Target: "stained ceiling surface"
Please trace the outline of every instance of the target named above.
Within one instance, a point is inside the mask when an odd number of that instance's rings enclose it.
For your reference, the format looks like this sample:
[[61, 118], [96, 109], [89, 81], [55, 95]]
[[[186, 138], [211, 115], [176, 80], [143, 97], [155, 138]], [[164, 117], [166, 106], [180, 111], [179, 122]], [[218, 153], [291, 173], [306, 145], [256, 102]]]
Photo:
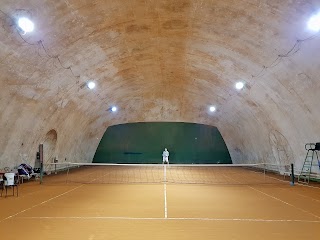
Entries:
[[[234, 163], [268, 162], [282, 164], [294, 163], [302, 164], [305, 143], [319, 141], [320, 125], [319, 91], [320, 55], [320, 34], [307, 27], [310, 17], [320, 11], [320, 2], [315, 0], [298, 1], [290, 0], [197, 0], [72, 0], [56, 1], [34, 0], [22, 1], [0, 0], [0, 129], [0, 167], [13, 166], [23, 161], [33, 163], [39, 142], [47, 143], [50, 156], [77, 162], [90, 162], [102, 136], [108, 126], [120, 123], [154, 121], [192, 122], [217, 126], [225, 140]], [[18, 17], [28, 17], [34, 24], [34, 31], [25, 34], [17, 25]], [[244, 83], [243, 90], [237, 90], [234, 85], [240, 81]], [[96, 86], [92, 90], [86, 86], [92, 80]], [[209, 106], [214, 106], [217, 110], [210, 113]], [[113, 106], [118, 107], [116, 112], [110, 111]]]

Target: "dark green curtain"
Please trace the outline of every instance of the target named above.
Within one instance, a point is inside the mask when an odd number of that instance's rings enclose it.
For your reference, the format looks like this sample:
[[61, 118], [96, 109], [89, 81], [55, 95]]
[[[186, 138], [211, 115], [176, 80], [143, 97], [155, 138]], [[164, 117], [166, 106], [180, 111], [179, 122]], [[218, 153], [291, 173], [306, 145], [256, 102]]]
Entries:
[[227, 147], [219, 131], [216, 127], [212, 126], [191, 123], [169, 122], [145, 122], [141, 123], [132, 123], [110, 126], [106, 131], [98, 147], [93, 160], [94, 163], [162, 163], [162, 152], [166, 147], [170, 153], [169, 160], [171, 164], [215, 164], [227, 164], [232, 163]]

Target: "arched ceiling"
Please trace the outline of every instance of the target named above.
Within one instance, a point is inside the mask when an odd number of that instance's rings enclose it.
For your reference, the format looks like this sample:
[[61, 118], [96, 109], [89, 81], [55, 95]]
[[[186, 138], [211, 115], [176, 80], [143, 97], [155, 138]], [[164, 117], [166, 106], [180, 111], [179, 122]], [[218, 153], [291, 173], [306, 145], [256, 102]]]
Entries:
[[[256, 0], [109, 0], [63, 0], [53, 1], [37, 0], [19, 1], [1, 0], [0, 5], [0, 107], [1, 111], [0, 120], [1, 133], [0, 140], [0, 166], [14, 165], [22, 161], [32, 162], [39, 143], [44, 141], [47, 133], [52, 129], [57, 130], [57, 145], [55, 155], [75, 161], [90, 161], [105, 130], [110, 125], [129, 122], [154, 121], [177, 121], [201, 123], [217, 126], [224, 137], [234, 162], [257, 162], [264, 161], [280, 163], [299, 162], [304, 153], [304, 143], [317, 141], [320, 133], [320, 109], [317, 105], [319, 94], [320, 53], [319, 36], [306, 27], [308, 19], [320, 8], [320, 2], [315, 0], [300, 1]], [[15, 18], [27, 14], [35, 24], [35, 31], [22, 35], [16, 29]], [[245, 88], [241, 91], [235, 90], [234, 85], [239, 80], [245, 82]], [[96, 88], [92, 91], [85, 86], [90, 79], [96, 83]], [[210, 105], [215, 105], [218, 110], [213, 113], [207, 112]], [[115, 104], [120, 111], [112, 113], [109, 108]]]

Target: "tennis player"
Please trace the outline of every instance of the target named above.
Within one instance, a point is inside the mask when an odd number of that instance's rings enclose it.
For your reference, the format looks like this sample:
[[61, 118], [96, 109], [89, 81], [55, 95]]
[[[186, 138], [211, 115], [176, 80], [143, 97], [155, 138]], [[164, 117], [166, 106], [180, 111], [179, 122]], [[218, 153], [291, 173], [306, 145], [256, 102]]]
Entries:
[[169, 164], [169, 153], [167, 149], [165, 147], [165, 151], [164, 149], [162, 156], [163, 156], [163, 164]]

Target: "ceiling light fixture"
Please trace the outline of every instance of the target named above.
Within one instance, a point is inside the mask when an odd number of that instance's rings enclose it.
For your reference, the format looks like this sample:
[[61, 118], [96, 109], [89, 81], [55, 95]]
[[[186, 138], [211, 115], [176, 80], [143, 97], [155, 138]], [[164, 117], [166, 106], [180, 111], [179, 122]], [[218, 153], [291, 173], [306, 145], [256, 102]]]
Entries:
[[116, 112], [117, 111], [117, 107], [113, 106], [111, 109], [112, 112]]
[[18, 23], [18, 25], [24, 33], [32, 32], [34, 29], [34, 23], [30, 20], [28, 18], [22, 17], [23, 18], [19, 18]]
[[236, 89], [239, 90], [243, 89], [244, 85], [244, 83], [242, 82], [237, 82], [235, 85]]
[[95, 85], [97, 85], [93, 82], [91, 81], [87, 83], [88, 88], [91, 89], [95, 88]]
[[320, 12], [316, 14], [311, 17], [308, 22], [308, 28], [313, 31], [316, 32], [318, 32], [320, 29]]
[[216, 111], [216, 107], [212, 106], [209, 108], [210, 112], [215, 112]]

